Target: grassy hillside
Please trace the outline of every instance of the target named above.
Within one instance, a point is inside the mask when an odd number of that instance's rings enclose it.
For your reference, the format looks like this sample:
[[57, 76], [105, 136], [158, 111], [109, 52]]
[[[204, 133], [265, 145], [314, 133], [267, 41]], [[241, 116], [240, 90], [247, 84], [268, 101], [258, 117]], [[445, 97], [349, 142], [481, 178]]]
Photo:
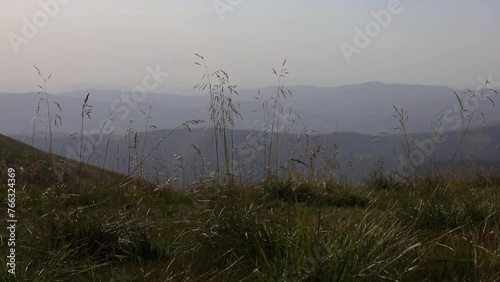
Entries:
[[28, 152], [33, 152], [37, 151], [36, 149], [21, 142], [16, 140], [0, 134], [0, 151], [4, 154], [8, 153], [9, 154], [10, 154], [12, 158], [18, 158], [22, 157], [23, 153]]
[[[299, 178], [261, 182], [251, 186], [224, 185], [211, 181], [194, 184], [182, 191], [138, 181], [118, 186], [114, 181], [123, 178], [114, 174], [92, 167], [88, 167], [82, 185], [75, 185], [79, 180], [79, 163], [51, 156], [1, 135], [1, 205], [7, 208], [6, 166], [23, 172], [16, 176], [16, 216], [18, 220], [16, 239], [16, 278], [6, 272], [6, 240], [2, 241], [0, 261], [0, 280], [6, 281], [244, 281], [500, 281], [500, 177], [482, 176], [459, 180], [425, 177], [410, 182], [374, 175], [369, 183], [354, 186], [333, 182], [306, 181]], [[0, 235], [7, 239], [9, 235], [3, 220]]]
[[[32, 147], [24, 143], [5, 136], [0, 134], [0, 169], [5, 173], [10, 166], [16, 170], [18, 177], [18, 185], [33, 185], [45, 188], [48, 186], [63, 185], [63, 186], [74, 185], [83, 178], [86, 183], [106, 183], [113, 182], [116, 184], [123, 180], [124, 176], [118, 173], [103, 170], [97, 167], [87, 164], [80, 166], [79, 162], [47, 153]], [[0, 177], [2, 184], [6, 182], [6, 176], [3, 172]]]

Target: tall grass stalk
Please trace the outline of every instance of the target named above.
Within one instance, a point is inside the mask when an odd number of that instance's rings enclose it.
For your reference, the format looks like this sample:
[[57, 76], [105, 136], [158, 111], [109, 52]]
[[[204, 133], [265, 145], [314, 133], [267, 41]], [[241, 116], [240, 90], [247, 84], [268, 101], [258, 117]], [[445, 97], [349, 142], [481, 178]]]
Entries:
[[[158, 128], [154, 125], [150, 125], [149, 122], [152, 117], [151, 114], [152, 108], [150, 105], [148, 113], [145, 112], [141, 110], [141, 111], [146, 117], [145, 127], [144, 132], [144, 137], [141, 155], [141, 163], [144, 159], [145, 155], [145, 150], [147, 141], [148, 133], [149, 129], [156, 129]], [[142, 176], [143, 172], [143, 168], [141, 166], [141, 170], [140, 173]]]
[[[452, 162], [454, 161], [462, 145], [464, 139], [467, 134], [472, 121], [475, 117], [482, 99], [487, 99], [491, 102], [494, 107], [495, 105], [494, 101], [488, 96], [485, 96], [485, 91], [487, 90], [487, 86], [491, 83], [486, 79], [485, 83], [481, 89], [479, 95], [473, 94], [471, 90], [469, 90], [463, 94], [471, 94], [470, 99], [476, 99], [475, 105], [471, 113], [467, 117], [467, 123], [465, 124], [465, 117], [464, 113], [468, 111], [468, 109], [465, 109], [464, 104], [462, 100], [456, 92], [454, 92], [456, 98], [459, 103], [461, 117], [462, 123], [462, 130], [457, 148], [455, 150], [452, 158]], [[492, 92], [498, 94], [497, 90], [491, 89], [488, 90]], [[483, 127], [485, 122], [483, 113], [481, 113], [483, 120]]]
[[[113, 118], [114, 112], [111, 112], [106, 118], [99, 132], [96, 137], [91, 149], [91, 153], [92, 152], [87, 159], [86, 164], [89, 164], [90, 160], [94, 153], [96, 147], [99, 141], [104, 130], [108, 125], [109, 122], [113, 122], [114, 120], [114, 116]], [[110, 135], [108, 136], [108, 140], [109, 142]]]
[[32, 131], [31, 146], [34, 147], [34, 140], [36, 128], [36, 123], [41, 122], [40, 120], [40, 116], [39, 112], [40, 112], [41, 101], [39, 98], [38, 101], [36, 112], [34, 117], [32, 118], [32, 122], [33, 126], [32, 127]]
[[403, 135], [403, 141], [402, 141], [406, 159], [411, 168], [411, 178], [413, 179], [415, 176], [415, 166], [412, 160], [411, 155], [412, 151], [411, 140], [410, 132], [408, 128], [408, 123], [409, 117], [407, 111], [402, 108], [398, 109], [394, 104], [393, 107], [397, 114], [393, 114], [393, 117], [397, 118], [400, 125], [394, 129], [401, 131]]
[[128, 145], [127, 147], [128, 151], [127, 164], [127, 176], [131, 176], [132, 164], [132, 156], [135, 149], [137, 145], [136, 140], [137, 142], [137, 133], [134, 128], [133, 124], [133, 120], [130, 120], [129, 123], [127, 130], [127, 134], [126, 136]]
[[103, 160], [103, 162], [101, 174], [101, 182], [102, 180], [104, 175], [106, 163], [107, 160], [108, 150], [110, 143], [112, 135], [114, 131], [114, 129], [108, 136], [105, 149]]
[[[51, 74], [46, 78], [38, 67], [34, 66], [40, 78], [42, 78], [43, 82], [41, 85], [36, 85], [43, 91], [36, 92], [36, 95], [40, 94], [44, 94], [45, 97], [43, 99], [45, 100], [47, 109], [47, 116], [49, 136], [49, 153], [52, 154], [53, 150], [53, 146], [52, 142], [53, 138], [52, 129], [52, 121], [54, 122], [54, 126], [57, 127], [62, 124], [62, 117], [58, 114], [53, 115], [51, 114], [49, 97], [47, 89], [47, 83], [53, 75]], [[63, 111], [60, 105], [57, 101], [53, 103], [59, 108], [59, 111]]]
[[273, 155], [273, 146], [275, 142], [275, 156], [274, 171], [274, 175], [277, 176], [278, 172], [279, 164], [278, 166], [279, 158], [279, 129], [276, 133], [276, 139], [273, 139], [275, 132], [274, 133], [275, 128], [279, 128], [279, 120], [280, 119], [276, 120], [277, 112], [283, 114], [283, 106], [280, 101], [281, 96], [286, 100], [288, 95], [292, 95], [290, 91], [285, 91], [282, 82], [283, 78], [289, 73], [286, 69], [286, 64], [287, 60], [286, 57], [282, 64], [281, 69], [279, 73], [273, 68], [272, 70], [278, 81], [276, 93], [273, 100], [272, 110], [273, 110], [271, 125], [270, 139], [269, 144], [269, 148], [268, 163], [267, 174], [266, 178], [270, 178], [272, 173], [272, 169], [270, 167]]
[[131, 180], [132, 176], [142, 164], [150, 158], [152, 154], [169, 136], [177, 130], [181, 128], [185, 128], [189, 130], [191, 133], [191, 126], [195, 126], [200, 124], [204, 122], [203, 120], [192, 120], [185, 122], [171, 130], [164, 136], [161, 138], [159, 140], [153, 147], [139, 163], [137, 166], [135, 166], [133, 170], [129, 172], [124, 182], [122, 182], [122, 185], [130, 180]]
[[[232, 167], [234, 162], [233, 156], [234, 144], [234, 133], [235, 119], [242, 119], [239, 109], [239, 103], [235, 102], [233, 97], [239, 93], [235, 90], [236, 86], [230, 83], [229, 76], [224, 70], [218, 70], [212, 73], [209, 72], [203, 56], [195, 54], [202, 62], [195, 62], [196, 65], [203, 66], [205, 71], [201, 81], [208, 80], [197, 85], [193, 88], [203, 91], [208, 87], [210, 96], [210, 104], [208, 109], [213, 126], [212, 129], [216, 150], [217, 173], [220, 178], [219, 142], [222, 142], [222, 146], [224, 159], [224, 176], [226, 180], [233, 181]], [[217, 78], [217, 84], [212, 83], [211, 77]]]
[[80, 144], [79, 159], [80, 163], [83, 163], [83, 143], [84, 133], [83, 135], [84, 127], [84, 120], [86, 115], [89, 119], [91, 119], [91, 115], [92, 109], [91, 111], [92, 106], [88, 102], [89, 97], [90, 93], [89, 92], [86, 96], [82, 105], [81, 112], [81, 117], [80, 136]]
[[194, 62], [195, 64], [204, 68], [204, 73], [202, 77], [202, 81], [208, 80], [206, 81], [208, 82], [199, 84], [194, 86], [194, 89], [204, 91], [208, 88], [209, 93], [210, 97], [210, 102], [209, 106], [210, 118], [212, 122], [212, 128], [213, 136], [215, 144], [216, 156], [216, 172], [219, 176], [220, 172], [219, 147], [217, 125], [217, 121], [214, 115], [215, 103], [216, 99], [214, 90], [212, 85], [211, 78], [211, 74], [208, 69], [208, 67], [203, 56], [195, 53], [195, 54], [202, 62]]

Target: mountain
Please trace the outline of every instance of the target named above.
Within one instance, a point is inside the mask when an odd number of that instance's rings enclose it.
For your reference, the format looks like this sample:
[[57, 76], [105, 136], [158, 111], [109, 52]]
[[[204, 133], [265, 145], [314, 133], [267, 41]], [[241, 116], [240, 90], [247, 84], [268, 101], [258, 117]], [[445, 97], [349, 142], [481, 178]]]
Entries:
[[[411, 132], [428, 132], [431, 128], [431, 122], [437, 119], [438, 114], [445, 114], [443, 128], [452, 130], [460, 117], [460, 105], [454, 93], [458, 93], [466, 106], [465, 99], [475, 93], [461, 94], [466, 92], [445, 87], [397, 84], [388, 84], [377, 82], [370, 82], [362, 84], [333, 87], [293, 86], [288, 87], [293, 96], [281, 101], [284, 114], [277, 112], [277, 118], [280, 122], [281, 130], [298, 133], [302, 132], [305, 128], [323, 132], [348, 131], [366, 134], [376, 134], [382, 132], [392, 132], [398, 125], [393, 105], [408, 112], [408, 127]], [[185, 96], [166, 94], [145, 94], [114, 90], [86, 89], [49, 95], [49, 100], [53, 102], [57, 101], [62, 107], [62, 126], [52, 129], [58, 132], [79, 132], [81, 121], [81, 109], [85, 96], [90, 93], [89, 104], [93, 106], [90, 120], [86, 118], [84, 125], [87, 134], [98, 133], [112, 112], [114, 112], [113, 128], [115, 133], [125, 133], [130, 126], [136, 131], [145, 131], [146, 123], [160, 129], [173, 128], [188, 120], [199, 119], [208, 121], [210, 117], [206, 110], [209, 103], [208, 94]], [[37, 97], [30, 93], [2, 93], [0, 97], [0, 132], [4, 134], [25, 134], [33, 129], [32, 120], [37, 108]], [[240, 106], [240, 110], [243, 120], [236, 120], [236, 128], [246, 130], [262, 128], [272, 113], [271, 102], [267, 104], [267, 108], [263, 107], [265, 100], [276, 95], [276, 86], [259, 89], [242, 89], [234, 99]], [[499, 95], [491, 94], [491, 102], [485, 99], [481, 101], [471, 125], [475, 128], [483, 123], [480, 112], [484, 114], [487, 123], [500, 121], [500, 111], [494, 108], [492, 102], [499, 102]], [[46, 105], [41, 103], [39, 121], [34, 130], [46, 130]], [[56, 104], [51, 104], [51, 111], [56, 114], [57, 110]], [[262, 97], [256, 100], [259, 90]], [[467, 115], [471, 110], [463, 113]], [[147, 116], [151, 117], [148, 122]]]
[[[210, 130], [198, 129], [177, 129], [134, 133], [130, 135], [101, 135], [99, 141], [96, 135], [84, 137], [84, 144], [90, 144], [84, 150], [84, 161], [97, 166], [127, 174], [140, 164], [142, 173], [152, 181], [164, 181], [170, 178], [185, 178], [191, 180], [210, 175], [216, 168], [216, 159], [215, 146]], [[381, 170], [388, 172], [406, 173], [409, 168], [404, 140], [404, 136], [398, 134], [377, 136], [346, 132], [323, 134], [309, 134], [281, 133], [273, 140], [278, 143], [279, 154], [272, 153], [271, 163], [277, 161], [281, 173], [291, 170], [297, 170], [306, 173], [310, 170], [318, 174], [336, 175], [351, 181], [361, 181], [374, 171]], [[445, 170], [449, 167], [463, 167], [463, 162], [468, 163], [467, 170], [474, 171], [485, 163], [489, 169], [500, 161], [500, 124], [471, 129], [464, 135], [462, 131], [453, 131], [441, 133], [439, 140], [430, 133], [417, 133], [408, 135], [411, 157], [415, 164], [414, 169], [416, 173], [422, 173], [438, 169]], [[234, 144], [232, 168], [249, 181], [260, 179], [264, 175], [269, 155], [269, 136], [260, 131], [236, 130], [233, 135]], [[53, 139], [54, 152], [75, 159], [79, 159], [79, 139], [60, 134]], [[43, 133], [37, 133], [34, 139], [34, 145], [45, 150], [48, 146], [48, 141]], [[12, 137], [30, 143], [29, 138], [18, 135]], [[223, 164], [222, 148], [218, 157]]]

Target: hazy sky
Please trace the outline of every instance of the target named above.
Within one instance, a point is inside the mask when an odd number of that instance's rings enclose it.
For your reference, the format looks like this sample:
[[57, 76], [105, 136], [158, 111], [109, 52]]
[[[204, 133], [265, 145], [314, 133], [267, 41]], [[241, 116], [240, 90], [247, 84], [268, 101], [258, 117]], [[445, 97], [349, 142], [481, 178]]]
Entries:
[[[476, 87], [478, 75], [493, 74], [493, 78], [500, 81], [500, 35], [500, 0], [447, 0], [435, 1], [401, 0], [397, 15], [392, 13], [390, 22], [371, 38], [371, 42], [352, 55], [352, 62], [348, 63], [340, 47], [342, 41], [355, 47], [356, 26], [363, 30], [375, 17], [369, 12], [387, 10], [392, 0], [336, 1], [316, 0], [151, 0], [147, 1], [119, 0], [63, 0], [17, 1], [1, 0], [0, 19], [0, 71], [0, 92], [13, 91], [34, 91], [39, 81], [32, 64], [53, 75], [50, 87], [58, 90], [77, 85], [93, 83], [103, 86], [116, 85], [131, 87], [140, 84], [146, 72], [144, 67], [160, 65], [162, 71], [171, 73], [157, 90], [181, 94], [198, 82], [202, 73], [200, 68], [193, 64], [195, 52], [204, 55], [211, 70], [219, 68], [227, 71], [240, 88], [269, 86], [276, 82], [270, 69], [279, 67], [283, 59], [287, 56], [290, 74], [286, 79], [287, 84], [331, 86], [372, 81], [465, 87]], [[57, 3], [56, 11], [43, 25], [44, 13], [40, 3]], [[38, 21], [37, 32], [29, 38], [22, 34], [27, 24], [23, 18], [30, 22]]]

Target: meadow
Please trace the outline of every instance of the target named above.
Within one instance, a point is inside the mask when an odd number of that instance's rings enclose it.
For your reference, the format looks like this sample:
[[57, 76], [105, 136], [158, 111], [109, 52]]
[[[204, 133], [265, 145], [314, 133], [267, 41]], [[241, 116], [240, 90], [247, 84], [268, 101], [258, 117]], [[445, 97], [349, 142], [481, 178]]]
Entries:
[[[105, 182], [92, 177], [100, 169], [89, 167], [85, 170], [86, 180], [78, 181], [79, 165], [63, 159], [53, 162], [54, 170], [47, 171], [47, 159], [40, 157], [38, 162], [16, 160], [13, 167], [23, 167], [16, 190], [18, 227], [16, 280], [6, 270], [6, 258], [2, 255], [1, 280], [34, 281], [388, 281], [497, 281], [500, 277], [500, 177], [478, 175], [473, 179], [457, 180], [423, 177], [411, 182], [376, 176], [366, 184], [355, 186], [332, 182], [317, 182], [299, 178], [295, 179], [262, 181], [258, 186], [225, 185], [211, 181], [192, 185], [183, 190], [163, 188], [141, 180], [121, 184], [122, 176], [110, 174]], [[1, 198], [6, 199], [6, 181], [2, 178]], [[64, 170], [62, 177], [57, 168]], [[2, 172], [6, 169], [2, 159]]]
[[[346, 183], [334, 177], [321, 176], [312, 169], [292, 170], [295, 166], [309, 168], [321, 150], [312, 146], [305, 158], [290, 158], [287, 164], [294, 164], [285, 173], [281, 173], [280, 150], [289, 143], [279, 138], [277, 119], [281, 104], [290, 96], [282, 81], [287, 72], [284, 61], [280, 71], [273, 70], [278, 80], [276, 96], [264, 103], [270, 104], [268, 136], [263, 162], [264, 176], [251, 182], [241, 181], [232, 171], [234, 121], [240, 117], [237, 104], [233, 98], [237, 93], [225, 71], [210, 73], [200, 55], [198, 65], [208, 70], [198, 88], [210, 94], [210, 128], [216, 151], [212, 176], [187, 183], [180, 189], [174, 189], [166, 183], [154, 183], [141, 177], [141, 166], [148, 161], [149, 153], [129, 164], [127, 176], [91, 165], [82, 154], [78, 160], [71, 160], [52, 154], [52, 139], [47, 153], [0, 135], [1, 205], [7, 208], [7, 169], [15, 168], [17, 233], [16, 242], [16, 276], [7, 273], [7, 256], [0, 256], [0, 278], [4, 281], [434, 281], [500, 281], [500, 175], [476, 172], [471, 176], [458, 173], [442, 174], [427, 173], [405, 177], [376, 170], [363, 183]], [[403, 109], [395, 108], [401, 127], [404, 147], [407, 135], [406, 122], [408, 118]], [[81, 116], [81, 133], [92, 112], [87, 96], [83, 102]], [[44, 81], [41, 94], [45, 94], [48, 118], [55, 127], [60, 120], [50, 111], [45, 78], [40, 74]], [[179, 126], [187, 129], [202, 122], [194, 119]], [[2, 226], [2, 253], [6, 248], [7, 230]], [[137, 147], [135, 132], [131, 132], [129, 141]], [[169, 133], [157, 143], [168, 142]], [[463, 137], [467, 134], [468, 127], [463, 129]], [[47, 135], [52, 138], [51, 127]]]

